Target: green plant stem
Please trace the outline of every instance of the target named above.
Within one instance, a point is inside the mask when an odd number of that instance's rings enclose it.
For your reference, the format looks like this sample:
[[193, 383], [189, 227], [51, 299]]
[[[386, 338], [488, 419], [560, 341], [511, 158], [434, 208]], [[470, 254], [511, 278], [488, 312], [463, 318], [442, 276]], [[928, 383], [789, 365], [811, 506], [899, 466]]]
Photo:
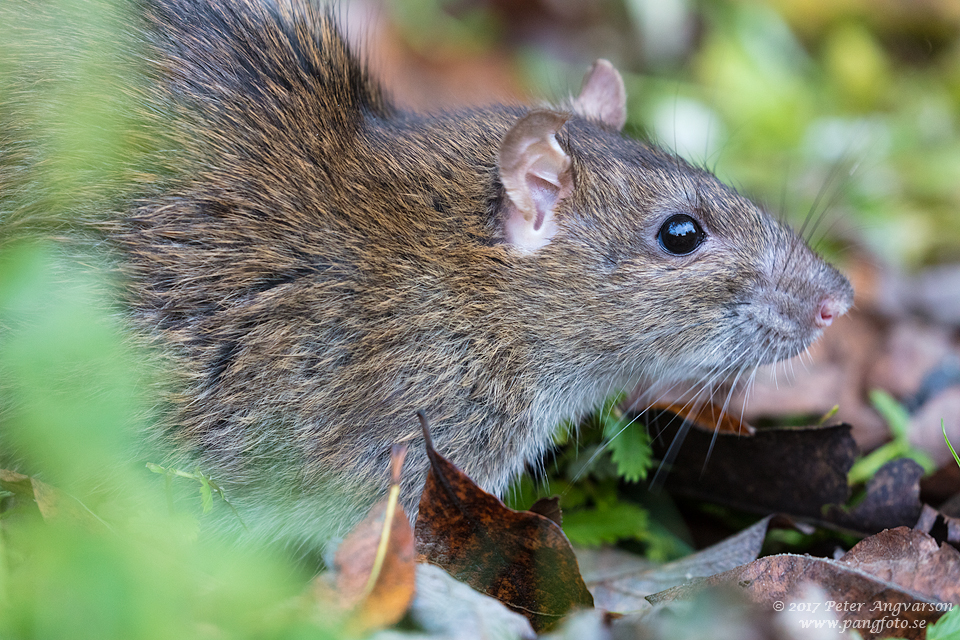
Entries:
[[955, 460], [959, 467], [960, 465], [960, 457], [957, 453], [949, 439], [946, 432], [944, 420], [942, 418], [941, 423], [941, 427], [944, 437], [945, 441]]

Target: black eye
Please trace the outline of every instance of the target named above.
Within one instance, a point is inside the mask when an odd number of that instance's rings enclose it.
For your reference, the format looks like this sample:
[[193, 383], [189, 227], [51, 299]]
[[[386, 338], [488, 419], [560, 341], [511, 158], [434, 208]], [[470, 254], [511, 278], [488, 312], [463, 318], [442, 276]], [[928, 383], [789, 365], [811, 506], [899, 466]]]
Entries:
[[666, 220], [660, 228], [658, 234], [658, 240], [661, 247], [669, 253], [676, 255], [686, 255], [697, 249], [702, 243], [706, 236], [704, 231], [696, 220], [687, 214], [675, 214]]

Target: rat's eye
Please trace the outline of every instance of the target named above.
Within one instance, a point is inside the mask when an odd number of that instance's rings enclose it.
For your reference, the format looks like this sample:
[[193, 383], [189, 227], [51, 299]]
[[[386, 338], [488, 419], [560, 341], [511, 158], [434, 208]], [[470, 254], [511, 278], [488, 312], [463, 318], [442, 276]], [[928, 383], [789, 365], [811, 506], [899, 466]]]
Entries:
[[701, 245], [706, 236], [704, 231], [696, 220], [687, 214], [675, 214], [666, 220], [660, 228], [658, 234], [658, 240], [661, 247], [669, 253], [676, 255], [685, 255], [691, 253]]

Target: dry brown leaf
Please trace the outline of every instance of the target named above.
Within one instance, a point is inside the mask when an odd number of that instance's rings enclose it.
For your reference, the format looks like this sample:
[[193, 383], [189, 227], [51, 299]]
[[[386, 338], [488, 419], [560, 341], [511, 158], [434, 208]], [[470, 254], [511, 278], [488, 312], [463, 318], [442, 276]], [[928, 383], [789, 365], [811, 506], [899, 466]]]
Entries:
[[752, 436], [757, 431], [751, 426], [738, 418], [739, 412], [735, 415], [728, 410], [724, 411], [722, 407], [711, 402], [703, 403], [658, 403], [651, 405], [648, 411], [667, 411], [689, 422], [694, 426], [705, 431], [744, 436]]
[[960, 517], [960, 466], [953, 461], [941, 467], [932, 474], [921, 479], [921, 499], [926, 503], [936, 507], [949, 516]]
[[549, 629], [576, 607], [593, 607], [593, 599], [580, 575], [577, 560], [567, 539], [556, 522], [539, 514], [511, 510], [495, 497], [483, 491], [458, 469], [433, 449], [426, 422], [421, 413], [424, 436], [431, 465], [421, 500], [415, 529], [417, 549], [422, 561], [438, 565], [458, 579], [504, 603], [507, 607], [526, 616], [537, 633]]
[[938, 545], [934, 539], [922, 532], [904, 526], [884, 531], [861, 541], [840, 558], [839, 562], [857, 568], [933, 599], [960, 604], [960, 552], [947, 545]]
[[736, 587], [754, 602], [775, 607], [799, 599], [805, 586], [812, 583], [826, 594], [825, 607], [830, 606], [842, 622], [855, 626], [865, 640], [881, 637], [925, 638], [925, 629], [947, 610], [950, 602], [960, 603], [960, 553], [946, 545], [938, 547], [933, 540], [921, 532], [902, 528], [885, 532], [864, 540], [840, 560], [834, 560], [787, 554], [765, 557], [727, 572], [656, 594], [647, 599], [656, 604], [681, 599], [689, 599], [704, 589], [718, 586]]
[[523, 640], [536, 640], [536, 635], [526, 617], [509, 609], [501, 602], [484, 594], [457, 580], [440, 567], [426, 563], [417, 564], [417, 593], [408, 613], [409, 621], [422, 631], [421, 635], [411, 636], [398, 634], [389, 636], [395, 640], [502, 640], [506, 639]]
[[[697, 430], [687, 432], [667, 475], [666, 486], [671, 492], [762, 514], [774, 512], [820, 519], [823, 504], [845, 504], [849, 494], [847, 474], [857, 454], [857, 447], [846, 424], [828, 427], [762, 429], [753, 437], [746, 438], [724, 433], [715, 435]], [[668, 427], [656, 419], [651, 428], [661, 435], [652, 442], [655, 454], [663, 457], [677, 435], [678, 420]]]
[[852, 510], [832, 505], [824, 515], [824, 520], [849, 530], [870, 534], [891, 528], [902, 526], [913, 526], [921, 515], [922, 507], [920, 500], [920, 480], [924, 470], [913, 460], [906, 458], [893, 459], [881, 467], [867, 483], [865, 497]]
[[[400, 471], [407, 447], [396, 445], [391, 452], [392, 470], [392, 482], [390, 496], [373, 507], [370, 513], [344, 540], [338, 548], [334, 561], [336, 592], [341, 608], [350, 611], [346, 626], [347, 633], [359, 634], [395, 624], [404, 616], [414, 596], [415, 584], [415, 554], [412, 530], [408, 518], [398, 503]], [[319, 599], [327, 595], [324, 583], [318, 581], [315, 592]]]
[[585, 577], [598, 606], [611, 611], [626, 612], [642, 610], [649, 607], [646, 596], [693, 579], [707, 577], [742, 565], [755, 559], [760, 552], [771, 518], [767, 517], [735, 535], [719, 543], [676, 561], [652, 568], [645, 567], [623, 570], [627, 563], [620, 561], [621, 569], [607, 567]]
[[866, 372], [866, 389], [879, 388], [898, 398], [907, 398], [915, 395], [920, 389], [925, 378], [931, 370], [938, 366], [952, 350], [952, 332], [949, 328], [909, 318], [892, 323], [883, 338], [883, 342], [873, 361]]
[[956, 546], [960, 545], [960, 518], [936, 509], [924, 503], [921, 515], [913, 528], [929, 535], [939, 541], [946, 541]]
[[553, 496], [540, 498], [533, 503], [528, 510], [531, 512], [539, 514], [553, 521], [562, 528], [562, 512], [559, 505], [559, 496]]

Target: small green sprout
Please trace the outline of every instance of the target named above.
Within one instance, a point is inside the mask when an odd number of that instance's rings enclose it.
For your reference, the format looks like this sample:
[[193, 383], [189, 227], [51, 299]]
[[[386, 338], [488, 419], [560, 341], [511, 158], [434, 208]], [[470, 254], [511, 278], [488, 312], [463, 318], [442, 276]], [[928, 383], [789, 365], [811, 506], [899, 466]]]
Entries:
[[835, 416], [840, 410], [839, 404], [836, 404], [827, 412], [822, 416], [818, 422], [818, 426], [822, 426], [829, 420]]
[[209, 513], [213, 507], [213, 494], [217, 495], [233, 512], [243, 525], [240, 515], [226, 497], [222, 488], [208, 476], [203, 473], [199, 468], [193, 473], [177, 469], [169, 468], [149, 462], [145, 464], [150, 471], [165, 476], [168, 492], [168, 500], [170, 496], [169, 489], [173, 477], [180, 477], [198, 482], [200, 486], [200, 494], [203, 514]]

